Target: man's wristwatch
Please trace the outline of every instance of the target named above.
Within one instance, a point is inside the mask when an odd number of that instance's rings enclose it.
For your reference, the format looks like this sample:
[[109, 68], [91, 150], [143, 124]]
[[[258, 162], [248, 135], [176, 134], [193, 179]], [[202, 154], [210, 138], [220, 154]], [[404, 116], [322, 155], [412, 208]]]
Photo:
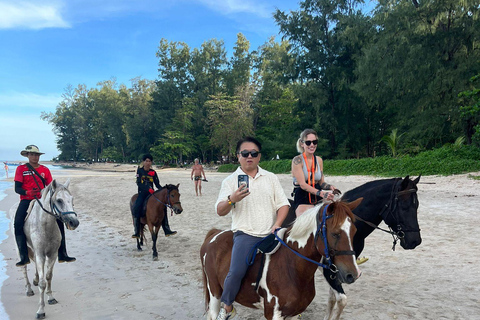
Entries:
[[316, 192], [316, 196], [321, 197], [320, 193], [322, 192], [320, 190]]

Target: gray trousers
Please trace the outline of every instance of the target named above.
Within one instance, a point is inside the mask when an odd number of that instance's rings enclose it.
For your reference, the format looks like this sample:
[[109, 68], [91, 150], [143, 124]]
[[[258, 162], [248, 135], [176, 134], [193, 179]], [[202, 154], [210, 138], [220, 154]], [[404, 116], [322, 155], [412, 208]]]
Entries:
[[248, 235], [240, 231], [234, 232], [231, 262], [229, 271], [224, 282], [223, 292], [221, 298], [221, 302], [228, 306], [232, 305], [238, 292], [239, 292], [242, 281], [249, 267], [246, 261], [248, 255], [252, 247], [258, 242], [264, 238], [260, 237], [256, 237]]

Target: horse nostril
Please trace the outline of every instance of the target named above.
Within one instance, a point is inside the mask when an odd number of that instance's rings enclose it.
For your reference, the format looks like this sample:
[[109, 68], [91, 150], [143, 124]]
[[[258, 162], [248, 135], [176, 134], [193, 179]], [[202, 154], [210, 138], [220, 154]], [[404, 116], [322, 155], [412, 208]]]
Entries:
[[347, 274], [346, 279], [346, 283], [349, 284], [353, 283], [355, 281], [355, 277], [351, 274]]

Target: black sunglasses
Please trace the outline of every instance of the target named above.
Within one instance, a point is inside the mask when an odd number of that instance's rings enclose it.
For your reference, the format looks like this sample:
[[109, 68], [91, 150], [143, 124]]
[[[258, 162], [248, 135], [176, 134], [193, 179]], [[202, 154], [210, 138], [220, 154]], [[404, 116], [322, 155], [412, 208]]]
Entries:
[[310, 141], [308, 140], [303, 142], [308, 146], [310, 146], [313, 142], [313, 145], [317, 145], [318, 143], [318, 139], [316, 140]]
[[239, 152], [240, 155], [245, 158], [248, 158], [249, 154], [250, 155], [254, 158], [258, 157], [259, 153], [259, 152], [254, 150], [252, 151], [248, 151], [244, 150], [244, 151]]

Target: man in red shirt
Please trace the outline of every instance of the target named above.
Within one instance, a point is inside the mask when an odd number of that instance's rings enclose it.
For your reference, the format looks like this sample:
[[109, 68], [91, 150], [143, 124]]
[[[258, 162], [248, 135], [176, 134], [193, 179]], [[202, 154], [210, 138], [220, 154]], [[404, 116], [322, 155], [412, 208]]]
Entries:
[[[25, 150], [21, 151], [21, 155], [29, 159], [28, 163], [18, 166], [15, 173], [15, 192], [20, 194], [20, 202], [15, 215], [14, 226], [14, 232], [20, 256], [20, 262], [16, 263], [16, 266], [20, 267], [30, 263], [28, 255], [28, 251], [26, 238], [23, 227], [28, 208], [32, 200], [41, 197], [41, 190], [52, 182], [52, 176], [49, 169], [45, 166], [39, 164], [40, 155], [45, 154], [40, 152], [37, 146], [33, 145], [28, 145]], [[77, 259], [67, 256], [66, 247], [64, 226], [61, 221], [56, 220], [62, 235], [62, 239], [58, 254], [58, 258], [59, 262], [72, 262]]]

